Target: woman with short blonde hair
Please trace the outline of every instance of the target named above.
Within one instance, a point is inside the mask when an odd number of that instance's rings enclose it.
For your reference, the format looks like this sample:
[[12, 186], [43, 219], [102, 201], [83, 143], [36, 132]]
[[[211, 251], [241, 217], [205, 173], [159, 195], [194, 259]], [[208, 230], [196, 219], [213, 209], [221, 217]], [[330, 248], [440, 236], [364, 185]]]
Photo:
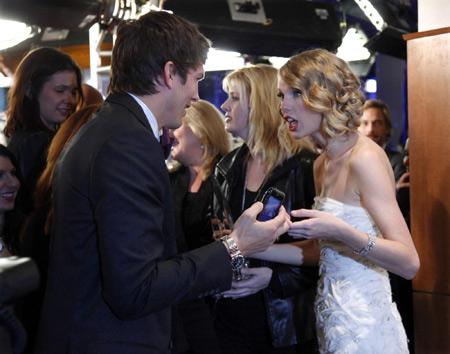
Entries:
[[[265, 193], [273, 187], [285, 194], [283, 204], [287, 211], [300, 206], [310, 208], [314, 197], [313, 164], [316, 154], [307, 148], [307, 141], [297, 141], [292, 137], [283, 121], [277, 95], [277, 80], [278, 70], [268, 65], [256, 65], [242, 68], [231, 73], [223, 80], [223, 87], [229, 96], [221, 107], [225, 112], [226, 130], [243, 140], [244, 144], [227, 155], [217, 164], [214, 178], [216, 185], [213, 211], [216, 221], [214, 225], [232, 225], [242, 212], [256, 201], [260, 201]], [[305, 348], [315, 346], [313, 306], [317, 273], [316, 268], [302, 269], [271, 262], [263, 262], [249, 258], [249, 267], [236, 274], [231, 290], [224, 293], [224, 297], [216, 302], [216, 319], [215, 324], [223, 354], [247, 354], [256, 352], [273, 353], [295, 353], [295, 343], [302, 341], [299, 345], [305, 353], [314, 353]], [[309, 301], [300, 302], [294, 299], [298, 293]], [[286, 233], [280, 238], [280, 242], [290, 242]], [[299, 315], [294, 315], [294, 306]]]
[[[308, 139], [300, 141], [294, 139], [288, 131], [287, 127], [283, 125], [279, 107], [279, 100], [276, 95], [276, 89], [278, 70], [268, 65], [261, 64], [259, 65], [242, 68], [235, 71], [226, 76], [223, 82], [223, 87], [226, 92], [230, 92], [230, 87], [235, 86], [238, 91], [240, 98], [244, 101], [248, 101], [249, 110], [248, 117], [248, 135], [245, 140], [248, 147], [253, 155], [259, 155], [263, 161], [267, 163], [267, 172], [270, 172], [275, 167], [305, 148], [313, 149]], [[278, 134], [272, 133], [278, 130]]]
[[[170, 162], [169, 167], [173, 201], [175, 213], [175, 226], [178, 249], [181, 252], [198, 248], [214, 241], [210, 216], [210, 212], [212, 189], [212, 181], [211, 176], [217, 162], [230, 151], [230, 136], [225, 130], [224, 117], [216, 107], [203, 99], [191, 104], [182, 120], [181, 127], [173, 131], [174, 142], [171, 153], [171, 159], [175, 159], [175, 163]], [[197, 299], [179, 304], [178, 311], [183, 330], [179, 330], [179, 336], [185, 338], [189, 346], [189, 352], [201, 354], [206, 354], [219, 352], [218, 341], [215, 333], [209, 308], [203, 299]]]

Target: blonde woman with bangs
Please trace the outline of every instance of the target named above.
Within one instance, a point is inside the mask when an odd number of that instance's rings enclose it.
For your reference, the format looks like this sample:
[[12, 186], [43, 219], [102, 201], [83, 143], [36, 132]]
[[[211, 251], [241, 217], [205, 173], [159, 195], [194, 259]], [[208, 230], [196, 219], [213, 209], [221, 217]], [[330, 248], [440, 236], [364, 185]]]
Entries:
[[[229, 214], [231, 224], [253, 203], [260, 200], [268, 188], [275, 187], [285, 193], [283, 204], [287, 211], [300, 208], [310, 208], [314, 199], [313, 162], [317, 155], [310, 150], [308, 141], [296, 141], [290, 134], [282, 119], [277, 94], [277, 80], [278, 70], [268, 65], [256, 65], [242, 68], [227, 75], [222, 86], [229, 96], [221, 107], [225, 113], [225, 127], [228, 132], [242, 139], [244, 143], [226, 156], [216, 165], [215, 181], [214, 215], [220, 220], [222, 215]], [[303, 353], [315, 353], [316, 343], [314, 329], [313, 302], [317, 278], [317, 267], [306, 268], [248, 258], [248, 265], [232, 283], [232, 289], [222, 294], [215, 307], [215, 325], [223, 354], [270, 353], [296, 353], [296, 342], [303, 348]], [[289, 242], [293, 240], [285, 233], [278, 242]], [[299, 294], [303, 297], [301, 302], [295, 297]], [[301, 323], [297, 329], [294, 323], [294, 316], [296, 323]]]
[[[212, 104], [202, 99], [191, 104], [182, 120], [182, 126], [172, 132], [174, 139], [170, 157], [176, 161], [169, 170], [175, 215], [175, 226], [178, 250], [181, 253], [201, 247], [214, 241], [211, 224], [210, 215], [211, 197], [212, 193], [211, 176], [217, 162], [230, 151], [230, 135], [226, 132], [223, 114]], [[178, 311], [180, 319], [179, 338], [184, 338], [183, 342], [188, 343], [188, 353], [206, 354], [219, 352], [219, 346], [207, 300], [203, 299], [197, 299], [178, 304]]]
[[316, 196], [313, 210], [298, 210], [291, 212], [292, 217], [307, 218], [301, 221], [291, 222], [289, 234], [296, 238], [308, 238], [293, 244], [272, 247], [257, 257], [299, 265], [306, 261], [309, 251], [304, 246], [317, 241], [320, 248], [320, 278], [315, 306], [320, 353], [408, 353], [407, 337], [398, 311], [393, 301], [387, 270], [407, 279], [413, 278], [419, 268], [419, 258], [395, 198], [395, 184], [393, 172], [387, 156], [380, 146], [357, 131], [359, 120], [363, 112], [364, 97], [360, 90], [360, 82], [344, 61], [325, 50], [315, 49], [294, 56], [280, 69], [278, 89], [284, 118], [293, 136], [298, 139], [309, 135], [325, 150], [314, 164]]

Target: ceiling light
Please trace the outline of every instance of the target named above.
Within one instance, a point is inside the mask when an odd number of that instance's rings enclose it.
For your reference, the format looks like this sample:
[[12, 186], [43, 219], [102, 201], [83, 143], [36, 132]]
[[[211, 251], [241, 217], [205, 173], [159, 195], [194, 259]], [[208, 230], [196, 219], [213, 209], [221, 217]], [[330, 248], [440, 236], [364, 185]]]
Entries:
[[34, 36], [35, 32], [33, 29], [33, 27], [20, 22], [5, 20], [0, 20], [0, 50], [15, 46], [25, 40]]
[[269, 57], [269, 60], [273, 67], [280, 69], [289, 59], [290, 58], [282, 57]]
[[212, 48], [208, 51], [208, 56], [205, 65], [205, 71], [235, 70], [243, 67], [245, 62], [244, 57], [240, 53], [236, 52], [219, 50]]
[[354, 0], [375, 27], [376, 27], [378, 31], [382, 31], [387, 25], [379, 13], [372, 4], [369, 0]]
[[374, 79], [366, 79], [364, 87], [365, 87], [365, 91], [369, 93], [376, 93], [377, 91], [377, 81]]
[[99, 23], [103, 26], [108, 27], [110, 26], [115, 27], [120, 21], [125, 20], [132, 19], [136, 18], [137, 6], [134, 0], [111, 0], [108, 2], [106, 2], [105, 6], [101, 10], [99, 16]]
[[371, 54], [368, 49], [364, 47], [364, 46], [367, 41], [367, 37], [363, 31], [359, 28], [349, 27], [342, 41], [341, 45], [338, 49], [336, 55], [340, 58], [346, 61], [355, 61], [366, 60], [370, 58]]

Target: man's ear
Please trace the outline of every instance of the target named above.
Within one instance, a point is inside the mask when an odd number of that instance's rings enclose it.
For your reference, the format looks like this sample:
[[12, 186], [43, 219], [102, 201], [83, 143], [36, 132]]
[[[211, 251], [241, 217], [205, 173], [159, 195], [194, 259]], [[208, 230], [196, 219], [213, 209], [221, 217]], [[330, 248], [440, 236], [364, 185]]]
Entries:
[[164, 77], [164, 83], [167, 87], [167, 88], [171, 89], [173, 86], [174, 81], [176, 74], [175, 66], [173, 62], [171, 61], [167, 61], [164, 67], [164, 74], [163, 79]]

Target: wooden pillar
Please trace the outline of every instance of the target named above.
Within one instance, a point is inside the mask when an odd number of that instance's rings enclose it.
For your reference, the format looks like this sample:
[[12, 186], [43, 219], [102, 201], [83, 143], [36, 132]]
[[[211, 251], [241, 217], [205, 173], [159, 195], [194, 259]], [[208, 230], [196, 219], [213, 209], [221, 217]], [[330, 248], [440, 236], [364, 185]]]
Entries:
[[413, 281], [413, 290], [415, 325], [415, 345], [417, 354], [438, 354], [450, 353], [450, 167], [450, 27], [440, 29], [404, 35], [407, 42], [408, 99], [410, 150], [411, 192], [411, 232], [421, 260], [421, 269]]

